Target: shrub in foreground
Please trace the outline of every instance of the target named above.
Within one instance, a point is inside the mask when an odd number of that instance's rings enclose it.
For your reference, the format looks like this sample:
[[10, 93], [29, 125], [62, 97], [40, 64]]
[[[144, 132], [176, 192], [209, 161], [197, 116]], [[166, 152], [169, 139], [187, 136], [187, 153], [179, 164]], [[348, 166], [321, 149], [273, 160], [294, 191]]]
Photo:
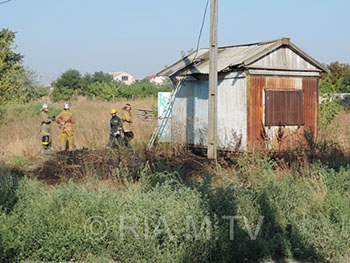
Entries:
[[145, 167], [137, 183], [125, 181], [123, 187], [112, 191], [104, 185], [103, 181], [94, 180], [78, 184], [70, 182], [57, 188], [50, 188], [39, 182], [27, 179], [21, 180], [15, 191], [16, 201], [11, 211], [2, 211], [0, 215], [0, 262], [14, 262], [22, 260], [45, 261], [62, 261], [106, 258], [125, 262], [257, 262], [281, 256], [312, 260], [319, 262], [345, 262], [350, 255], [348, 238], [350, 222], [349, 216], [350, 182], [349, 167], [336, 171], [325, 167], [320, 164], [314, 164], [304, 170], [284, 170], [277, 172], [276, 163], [266, 159], [254, 156], [242, 155], [238, 161], [236, 169], [230, 173], [217, 166], [216, 173], [206, 173], [198, 182], [187, 185], [181, 181], [181, 174], [174, 172], [151, 172]]
[[25, 179], [21, 182], [17, 192], [18, 200], [11, 214], [7, 215], [3, 213], [0, 220], [1, 251], [0, 262], [11, 262], [29, 259], [36, 261], [59, 261], [80, 260], [92, 257], [104, 257], [117, 259], [123, 262], [150, 262], [156, 258], [161, 262], [172, 259], [180, 262], [183, 255], [192, 245], [191, 238], [186, 235], [187, 222], [195, 225], [200, 224], [204, 216], [200, 194], [180, 184], [166, 183], [156, 186], [150, 191], [144, 192], [135, 184], [131, 184], [116, 192], [112, 192], [99, 188], [97, 184], [91, 185], [79, 185], [71, 182], [59, 188], [49, 188], [39, 182]]

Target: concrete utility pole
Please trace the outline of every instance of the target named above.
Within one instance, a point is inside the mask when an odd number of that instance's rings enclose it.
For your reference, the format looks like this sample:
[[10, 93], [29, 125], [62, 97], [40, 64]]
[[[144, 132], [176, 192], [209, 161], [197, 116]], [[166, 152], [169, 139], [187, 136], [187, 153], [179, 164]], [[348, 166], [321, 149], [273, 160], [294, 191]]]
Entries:
[[210, 11], [210, 41], [209, 60], [210, 64], [209, 71], [209, 86], [208, 109], [208, 142], [207, 155], [208, 159], [217, 159], [217, 81], [218, 77], [217, 68], [217, 56], [218, 28], [218, 0], [211, 0]]

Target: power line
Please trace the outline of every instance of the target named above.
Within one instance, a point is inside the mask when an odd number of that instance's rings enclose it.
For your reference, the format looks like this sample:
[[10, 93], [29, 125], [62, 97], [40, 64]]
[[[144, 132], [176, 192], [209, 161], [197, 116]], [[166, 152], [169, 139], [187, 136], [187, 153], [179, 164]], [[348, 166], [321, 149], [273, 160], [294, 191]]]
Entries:
[[197, 52], [193, 59], [193, 61], [194, 61], [198, 53], [199, 47], [199, 45], [203, 29], [206, 15], [208, 7], [209, 1], [210, 0], [207, 0], [207, 1], [205, 9], [203, 16], [202, 22], [201, 26], [200, 31], [197, 42], [196, 51]]
[[0, 4], [3, 4], [11, 1], [13, 0], [5, 0], [7, 1], [0, 2]]

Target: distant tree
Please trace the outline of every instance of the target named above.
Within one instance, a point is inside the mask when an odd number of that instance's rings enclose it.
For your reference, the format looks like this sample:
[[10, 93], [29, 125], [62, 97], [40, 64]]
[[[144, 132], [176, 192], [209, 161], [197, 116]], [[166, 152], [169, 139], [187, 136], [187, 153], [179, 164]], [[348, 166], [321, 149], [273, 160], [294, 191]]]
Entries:
[[[343, 64], [336, 61], [329, 64], [328, 67], [330, 71], [328, 74], [332, 84], [334, 87], [335, 92], [339, 92], [338, 88], [339, 82], [340, 79], [344, 72], [349, 71], [350, 69], [350, 65], [348, 64]], [[324, 79], [328, 76], [324, 74], [322, 79]]]
[[321, 78], [319, 86], [320, 94], [320, 95], [327, 94], [332, 94], [336, 92], [335, 87], [332, 82], [331, 76], [330, 74], [326, 74], [324, 78]]
[[54, 89], [51, 96], [53, 101], [70, 100], [74, 94], [77, 95], [79, 90], [81, 86], [81, 80], [82, 78], [80, 73], [78, 70], [70, 69], [69, 69], [60, 76], [53, 84]]
[[95, 82], [101, 82], [99, 83], [106, 82], [112, 82], [113, 80], [113, 76], [111, 74], [105, 73], [101, 71], [97, 72], [95, 72], [92, 76], [92, 81]]
[[348, 70], [343, 73], [340, 78], [338, 88], [339, 92], [344, 93], [350, 93], [350, 70]]
[[92, 75], [88, 73], [84, 75], [84, 76], [81, 80], [80, 94], [83, 95], [87, 95], [89, 92], [89, 88], [91, 84], [96, 83], [108, 83], [113, 82], [113, 76], [107, 73], [105, 73], [101, 71], [97, 72], [96, 72]]
[[122, 99], [120, 98], [129, 99], [134, 98], [157, 97], [159, 92], [168, 92], [172, 90], [172, 86], [170, 81], [160, 85], [152, 83], [147, 79], [141, 80], [136, 80], [133, 84], [129, 85], [119, 81], [105, 82], [97, 82], [93, 83], [89, 86], [89, 90], [87, 96], [90, 98], [94, 97], [101, 100], [109, 101], [115, 99]]
[[37, 79], [37, 76], [34, 71], [31, 70], [27, 68], [25, 68], [22, 73], [21, 75], [23, 80], [23, 83], [25, 88], [22, 90], [22, 94], [27, 102], [35, 100], [41, 97], [43, 93], [43, 90], [48, 90], [38, 83], [35, 79]]
[[14, 51], [16, 47], [13, 46], [15, 37], [15, 33], [7, 29], [2, 29], [0, 32], [0, 99], [2, 103], [6, 103], [12, 101], [21, 101], [25, 100], [22, 94], [24, 87], [23, 79], [21, 76], [24, 70], [22, 65], [22, 61], [23, 57], [20, 53], [15, 53]]
[[35, 73], [30, 70], [23, 67], [23, 56], [19, 53], [14, 52], [16, 48], [14, 45], [15, 33], [7, 29], [2, 29], [0, 32], [0, 103], [5, 104], [11, 102], [19, 102], [21, 103], [30, 101], [40, 97], [40, 89], [42, 89], [37, 81], [35, 81], [36, 76]]

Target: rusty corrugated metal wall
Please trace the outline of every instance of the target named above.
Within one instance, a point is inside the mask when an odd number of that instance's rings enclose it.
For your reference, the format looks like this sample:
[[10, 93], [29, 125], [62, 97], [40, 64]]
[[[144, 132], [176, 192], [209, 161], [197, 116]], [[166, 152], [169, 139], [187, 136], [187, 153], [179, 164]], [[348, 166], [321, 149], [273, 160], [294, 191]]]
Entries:
[[295, 90], [287, 89], [279, 90], [265, 89], [265, 126], [285, 125], [289, 126], [296, 125], [304, 125], [304, 99], [303, 101], [304, 93], [302, 90]]
[[248, 111], [247, 128], [248, 140], [247, 145], [248, 150], [252, 151], [263, 148], [264, 142], [263, 138], [261, 136], [263, 120], [263, 104], [262, 95], [265, 88], [265, 83], [266, 81], [264, 76], [248, 76], [248, 82], [247, 80], [248, 90], [248, 97], [247, 95], [248, 103]]
[[318, 107], [318, 98], [319, 96], [318, 91], [318, 87], [319, 81], [317, 78], [309, 77], [304, 77], [303, 80], [302, 84], [304, 93], [304, 106], [305, 110], [304, 114], [305, 128], [307, 130], [313, 131], [314, 140], [317, 136], [318, 124], [318, 116], [319, 112]]
[[[248, 97], [247, 95], [248, 103], [248, 117], [247, 124], [248, 150], [252, 151], [266, 148], [264, 120], [264, 100], [263, 95], [265, 89], [287, 89], [298, 90], [302, 89], [304, 93], [304, 126], [300, 128], [302, 134], [302, 130], [313, 130], [315, 139], [318, 126], [318, 78], [314, 77], [291, 77], [269, 76], [258, 76], [250, 75], [248, 81]], [[273, 141], [276, 138], [272, 138]]]

